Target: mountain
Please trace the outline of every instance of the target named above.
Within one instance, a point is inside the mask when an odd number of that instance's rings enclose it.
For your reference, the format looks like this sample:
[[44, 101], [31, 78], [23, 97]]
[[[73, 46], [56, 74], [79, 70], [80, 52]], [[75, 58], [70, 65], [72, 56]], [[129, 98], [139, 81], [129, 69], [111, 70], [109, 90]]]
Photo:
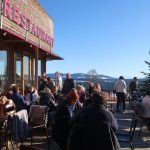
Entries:
[[[81, 73], [75, 73], [71, 74], [72, 78], [75, 79], [80, 79], [78, 80], [84, 79], [82, 80], [87, 79], [88, 79], [92, 76], [87, 75], [89, 74]], [[93, 76], [99, 79], [115, 79], [115, 78], [110, 76], [101, 74], [102, 75]], [[53, 79], [57, 78], [55, 77], [55, 73], [47, 73], [46, 75], [47, 77], [51, 77]], [[66, 74], [65, 73], [61, 73], [62, 78], [64, 79], [66, 76]]]

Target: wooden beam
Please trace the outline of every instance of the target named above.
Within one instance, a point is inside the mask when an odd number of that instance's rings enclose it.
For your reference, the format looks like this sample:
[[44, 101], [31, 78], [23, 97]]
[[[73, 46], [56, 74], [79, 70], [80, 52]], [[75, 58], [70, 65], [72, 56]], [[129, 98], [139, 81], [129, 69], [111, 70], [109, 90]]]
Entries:
[[39, 52], [39, 48], [36, 48], [35, 55], [35, 86], [38, 91], [38, 62]]

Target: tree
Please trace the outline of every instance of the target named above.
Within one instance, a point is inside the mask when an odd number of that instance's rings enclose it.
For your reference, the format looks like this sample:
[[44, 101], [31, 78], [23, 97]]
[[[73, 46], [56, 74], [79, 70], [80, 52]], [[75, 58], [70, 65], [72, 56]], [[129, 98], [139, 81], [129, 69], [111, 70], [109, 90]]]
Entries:
[[98, 79], [98, 75], [99, 75], [95, 69], [91, 69], [91, 70], [87, 72], [87, 76], [89, 80], [89, 81], [94, 82], [96, 82]]
[[[147, 90], [148, 87], [149, 89], [150, 85], [150, 73], [142, 72], [140, 73], [143, 73], [144, 77], [145, 75], [146, 80], [144, 80], [144, 84], [143, 89], [144, 91]], [[144, 61], [148, 66], [149, 69], [147, 70], [150, 70], [150, 62], [148, 61]], [[149, 54], [150, 56], [150, 52], [149, 50]]]

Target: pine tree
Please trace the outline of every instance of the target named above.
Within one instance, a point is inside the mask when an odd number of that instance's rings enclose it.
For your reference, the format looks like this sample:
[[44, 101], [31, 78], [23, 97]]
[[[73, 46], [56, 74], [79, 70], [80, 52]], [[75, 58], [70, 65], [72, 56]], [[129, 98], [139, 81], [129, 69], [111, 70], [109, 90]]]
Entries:
[[[150, 87], [150, 73], [142, 72], [140, 73], [144, 73], [143, 74], [145, 77], [143, 90], [146, 91], [148, 87], [149, 89]], [[144, 61], [148, 66], [149, 69], [148, 69], [150, 72], [150, 62], [148, 61]], [[149, 50], [149, 54], [150, 56], [150, 52]]]

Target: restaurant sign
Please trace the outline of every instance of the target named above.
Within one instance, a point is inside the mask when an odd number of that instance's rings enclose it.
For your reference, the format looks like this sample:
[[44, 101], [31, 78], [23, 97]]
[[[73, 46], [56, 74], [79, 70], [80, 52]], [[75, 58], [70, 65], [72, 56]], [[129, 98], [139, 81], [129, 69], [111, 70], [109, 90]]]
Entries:
[[11, 31], [11, 29], [16, 33], [14, 34], [18, 34], [24, 37], [27, 41], [30, 40], [37, 44], [37, 46], [40, 42], [38, 41], [41, 40], [52, 47], [53, 45], [53, 24], [52, 20], [47, 14], [35, 0], [3, 0], [2, 5], [2, 9], [1, 9], [3, 17], [2, 22], [2, 28], [5, 27], [9, 28]]

